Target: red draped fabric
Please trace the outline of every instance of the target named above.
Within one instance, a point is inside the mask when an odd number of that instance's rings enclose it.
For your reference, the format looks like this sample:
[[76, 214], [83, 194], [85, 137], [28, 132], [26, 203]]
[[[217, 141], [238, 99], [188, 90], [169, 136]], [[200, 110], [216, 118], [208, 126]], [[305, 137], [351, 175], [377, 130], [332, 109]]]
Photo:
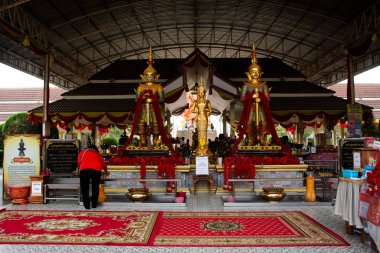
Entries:
[[165, 102], [166, 104], [170, 104], [176, 102], [181, 96], [184, 90], [187, 90], [185, 89], [187, 88], [183, 87], [177, 91], [173, 94], [172, 95], [165, 98]]
[[135, 116], [133, 122], [132, 127], [129, 138], [128, 139], [124, 146], [126, 148], [129, 146], [133, 139], [133, 137], [135, 134], [138, 124], [138, 123], [140, 116], [140, 111], [142, 103], [143, 97], [144, 97], [144, 93], [141, 93], [138, 98], [135, 109]]
[[130, 136], [124, 146], [127, 148], [133, 139], [133, 137], [135, 134], [140, 116], [141, 107], [143, 98], [147, 93], [149, 93], [152, 99], [152, 103], [158, 126], [161, 137], [163, 141], [168, 147], [172, 154], [176, 155], [176, 151], [174, 150], [168, 137], [167, 137], [165, 129], [163, 125], [163, 121], [160, 108], [159, 102], [157, 96], [153, 94], [151, 90], [147, 90], [143, 92], [145, 93], [141, 93], [138, 99], [136, 106], [135, 115], [131, 131]]
[[[242, 140], [247, 129], [248, 122], [249, 118], [249, 111], [252, 105], [254, 91], [252, 89], [246, 96], [246, 97], [243, 110], [241, 116], [237, 129], [239, 135], [231, 149], [232, 153], [236, 152], [237, 147]], [[260, 91], [259, 96], [262, 102], [263, 108], [267, 119], [269, 130], [275, 143], [278, 145], [282, 146], [282, 143], [278, 137], [274, 124], [271, 112], [268, 98], [264, 95], [265, 94], [261, 92]]]
[[250, 108], [252, 105], [253, 95], [254, 91], [250, 91], [246, 96], [244, 103], [244, 105], [240, 120], [237, 126], [238, 137], [231, 148], [231, 154], [235, 153], [237, 151], [237, 147], [243, 139], [244, 135], [246, 132], [249, 118]]
[[113, 122], [116, 123], [120, 123], [125, 121], [130, 115], [129, 113], [123, 115], [119, 117], [113, 116], [108, 113], [106, 113], [106, 115], [108, 118], [109, 119]]
[[80, 131], [84, 130], [86, 127], [86, 125], [80, 124], [76, 125], [74, 125], [74, 128]]
[[87, 121], [94, 123], [100, 120], [104, 117], [104, 114], [102, 114], [96, 117], [89, 117], [83, 114], [80, 114], [79, 118], [80, 117], [81, 117], [85, 119]]
[[259, 92], [259, 97], [261, 100], [268, 124], [269, 129], [273, 140], [277, 145], [282, 146], [283, 144], [279, 138], [278, 137], [273, 120], [270, 107], [269, 101], [268, 99], [263, 92]]
[[75, 113], [75, 114], [69, 116], [65, 116], [59, 113], [55, 113], [49, 116], [50, 119], [54, 117], [58, 117], [61, 120], [65, 122], [71, 122], [75, 120], [80, 114], [79, 113]]
[[168, 147], [172, 154], [176, 155], [176, 151], [177, 152], [179, 151], [174, 150], [170, 141], [168, 137], [167, 136], [166, 131], [164, 127], [159, 102], [157, 96], [154, 94], [152, 94], [153, 107], [155, 114], [157, 123], [161, 137], [163, 141]]

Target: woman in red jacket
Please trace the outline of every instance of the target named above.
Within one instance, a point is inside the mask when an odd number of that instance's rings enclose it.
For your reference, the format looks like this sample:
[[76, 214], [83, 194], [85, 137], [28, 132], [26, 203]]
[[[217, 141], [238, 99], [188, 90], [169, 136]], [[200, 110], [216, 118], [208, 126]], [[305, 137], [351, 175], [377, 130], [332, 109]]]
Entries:
[[78, 163], [80, 171], [80, 184], [81, 190], [84, 206], [86, 209], [90, 209], [90, 202], [89, 191], [90, 179], [92, 186], [92, 196], [91, 200], [93, 209], [97, 207], [99, 194], [99, 187], [101, 176], [102, 168], [105, 172], [107, 176], [108, 174], [107, 166], [103, 158], [100, 154], [96, 146], [92, 145], [88, 148], [84, 149], [79, 153], [78, 158]]

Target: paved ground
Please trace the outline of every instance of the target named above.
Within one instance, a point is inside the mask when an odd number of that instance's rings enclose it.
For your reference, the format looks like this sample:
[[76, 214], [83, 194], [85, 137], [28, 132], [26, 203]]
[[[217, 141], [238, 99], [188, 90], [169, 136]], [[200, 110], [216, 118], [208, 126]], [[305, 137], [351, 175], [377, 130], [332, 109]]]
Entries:
[[[181, 253], [202, 252], [225, 253], [271, 252], [272, 253], [282, 252], [286, 253], [293, 252], [314, 252], [323, 253], [327, 252], [331, 253], [352, 252], [372, 252], [368, 242], [362, 244], [358, 235], [346, 235], [345, 230], [344, 223], [341, 217], [334, 214], [334, 206], [277, 206], [269, 204], [267, 206], [253, 207], [224, 207], [221, 196], [219, 195], [202, 192], [195, 195], [188, 196], [186, 208], [168, 206], [161, 208], [152, 208], [129, 206], [117, 204], [114, 205], [110, 204], [99, 206], [95, 211], [119, 210], [149, 210], [201, 212], [210, 211], [216, 212], [231, 211], [263, 211], [267, 210], [282, 211], [298, 210], [305, 213], [340, 235], [348, 241], [351, 245], [346, 247], [310, 247], [254, 248], [240, 248], [236, 247], [230, 248], [189, 248], [177, 247], [173, 248], [163, 247], [137, 247], [93, 246], [42, 245], [0, 245], [0, 253], [30, 253], [34, 252], [43, 253], [68, 253], [93, 252], [97, 253], [124, 252], [152, 252], [156, 253], [171, 252]], [[77, 204], [73, 201], [56, 201], [48, 204], [20, 205], [9, 204], [9, 201], [2, 201], [2, 208], [21, 210], [84, 210], [84, 207]]]

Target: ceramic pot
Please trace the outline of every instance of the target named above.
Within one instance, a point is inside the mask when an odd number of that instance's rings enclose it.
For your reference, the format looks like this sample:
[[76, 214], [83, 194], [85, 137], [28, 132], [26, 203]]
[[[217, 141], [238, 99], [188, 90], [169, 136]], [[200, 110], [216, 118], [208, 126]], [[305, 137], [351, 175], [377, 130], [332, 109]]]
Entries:
[[12, 202], [14, 204], [27, 204], [29, 203], [28, 199], [30, 191], [30, 186], [8, 186], [8, 193], [12, 198], [13, 199]]

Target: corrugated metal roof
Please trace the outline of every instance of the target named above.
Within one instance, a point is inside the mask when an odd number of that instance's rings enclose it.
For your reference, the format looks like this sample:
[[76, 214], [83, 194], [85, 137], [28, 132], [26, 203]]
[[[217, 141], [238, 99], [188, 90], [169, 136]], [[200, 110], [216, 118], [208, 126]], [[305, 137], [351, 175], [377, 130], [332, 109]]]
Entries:
[[[270, 58], [275, 57], [301, 72], [310, 80], [327, 86], [346, 77], [346, 60], [344, 46], [363, 46], [363, 41], [369, 41], [369, 47], [361, 57], [354, 58], [355, 70], [359, 73], [368, 68], [379, 64], [377, 57], [380, 46], [380, 40], [370, 41], [372, 33], [379, 30], [377, 19], [380, 1], [360, 1], [356, 0], [336, 1], [327, 0], [277, 1], [224, 0], [190, 1], [186, 0], [166, 1], [81, 0], [69, 1], [46, 0], [42, 1], [4, 1], [1, 19], [17, 36], [0, 34], [0, 51], [4, 54], [1, 61], [42, 78], [45, 59], [42, 55], [49, 49], [53, 50], [55, 63], [51, 66], [54, 82], [63, 87], [70, 89], [86, 84], [88, 78], [119, 59], [147, 59], [149, 47], [153, 47], [154, 59], [184, 59], [194, 50], [198, 48], [211, 58], [224, 58], [228, 61], [234, 58], [250, 57], [252, 43], [256, 43], [257, 52], [260, 58]], [[21, 41], [27, 35], [31, 45], [26, 47]]]

